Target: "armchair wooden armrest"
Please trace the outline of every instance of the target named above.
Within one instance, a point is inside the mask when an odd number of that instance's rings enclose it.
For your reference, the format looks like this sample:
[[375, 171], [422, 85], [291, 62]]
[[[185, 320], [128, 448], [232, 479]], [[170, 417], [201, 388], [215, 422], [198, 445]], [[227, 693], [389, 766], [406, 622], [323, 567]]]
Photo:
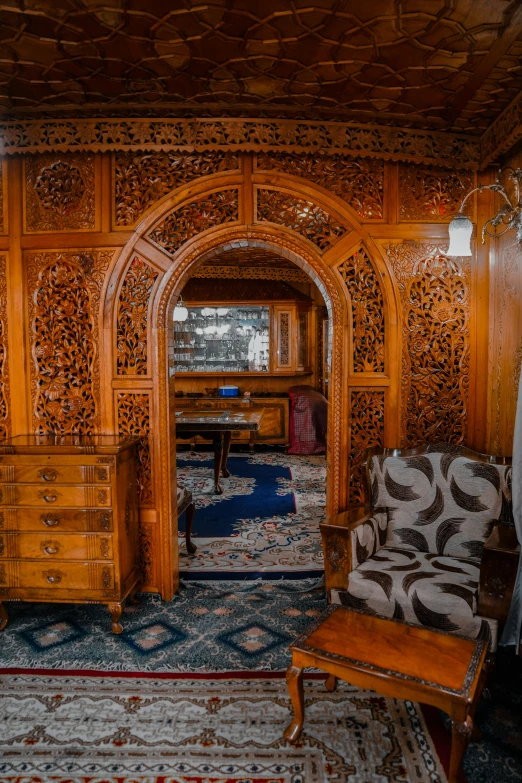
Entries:
[[520, 546], [517, 540], [515, 528], [504, 524], [497, 524], [488, 539], [485, 543], [481, 562], [478, 604], [478, 615], [498, 620], [500, 634], [507, 618], [515, 584], [520, 554]]
[[348, 583], [348, 575], [352, 567], [352, 532], [377, 514], [386, 512], [385, 508], [364, 505], [350, 507], [344, 511], [327, 519], [320, 524], [325, 564], [325, 579], [328, 596], [333, 588], [345, 590]]

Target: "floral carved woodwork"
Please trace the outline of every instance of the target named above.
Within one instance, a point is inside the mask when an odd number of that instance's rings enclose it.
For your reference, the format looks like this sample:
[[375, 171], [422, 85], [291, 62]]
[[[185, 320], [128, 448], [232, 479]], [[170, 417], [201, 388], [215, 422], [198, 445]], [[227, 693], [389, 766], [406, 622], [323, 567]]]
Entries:
[[[451, 219], [459, 210], [460, 204], [466, 193], [474, 187], [474, 177], [473, 172], [465, 170], [449, 171], [443, 167], [421, 166], [413, 164], [399, 164], [399, 219], [415, 221], [438, 221]], [[469, 200], [465, 206], [466, 214], [471, 215], [473, 201]]]
[[256, 168], [260, 170], [275, 170], [306, 179], [341, 197], [364, 219], [377, 219], [383, 217], [384, 186], [384, 161], [373, 158], [356, 158], [344, 155], [304, 154], [292, 154], [270, 152], [257, 154]]
[[350, 396], [350, 417], [351, 427], [349, 503], [355, 505], [369, 501], [364, 496], [363, 463], [366, 452], [370, 448], [383, 446], [385, 403], [384, 390], [352, 390]]
[[470, 336], [469, 329], [471, 270], [468, 259], [447, 258], [437, 246], [412, 243], [389, 244], [386, 249], [398, 283], [401, 298], [403, 329], [402, 364], [401, 445], [411, 447], [431, 442], [443, 441], [456, 444], [464, 443], [467, 435], [467, 420]]
[[155, 550], [154, 541], [154, 524], [140, 521], [139, 530], [139, 543], [140, 565], [144, 585], [149, 586], [155, 586], [155, 566], [157, 554]]
[[142, 439], [138, 445], [137, 452], [138, 462], [137, 466], [138, 498], [141, 505], [150, 506], [154, 503], [149, 437], [150, 427], [150, 402], [148, 393], [121, 392], [117, 394], [117, 408], [118, 432], [123, 435], [141, 436]]
[[135, 223], [140, 217], [153, 203], [181, 185], [200, 177], [216, 173], [239, 169], [239, 159], [237, 154], [230, 151], [214, 150], [197, 153], [173, 150], [169, 152], [116, 152], [114, 165], [115, 179], [115, 217], [117, 226], [129, 226]]
[[351, 301], [353, 336], [353, 363], [355, 372], [384, 372], [384, 345], [385, 339], [384, 302], [380, 282], [366, 251], [362, 248], [339, 265], [338, 270], [348, 289]]
[[10, 436], [10, 400], [8, 356], [8, 333], [7, 310], [6, 255], [0, 255], [0, 439]]
[[270, 222], [285, 226], [295, 231], [319, 247], [323, 251], [328, 248], [347, 232], [347, 228], [314, 203], [289, 194], [273, 190], [259, 188], [257, 192], [257, 220]]
[[126, 274], [120, 293], [118, 306], [117, 325], [117, 369], [118, 375], [142, 375], [147, 374], [147, 333], [149, 302], [152, 290], [158, 275], [150, 266], [138, 258], [134, 258]]
[[74, 252], [41, 252], [28, 254], [27, 274], [28, 278], [31, 351], [32, 355], [31, 380], [34, 431], [38, 433], [89, 434], [100, 431], [99, 399], [100, 395], [100, 377], [98, 347], [98, 324], [101, 290], [106, 272], [112, 259], [112, 251], [78, 251]]
[[172, 255], [187, 241], [198, 234], [215, 226], [225, 223], [237, 221], [239, 217], [239, 195], [236, 189], [215, 192], [195, 200], [178, 208], [172, 213], [158, 226], [148, 234], [149, 238]]
[[298, 268], [291, 269], [286, 268], [250, 266], [252, 267], [210, 265], [197, 268], [191, 277], [196, 278], [209, 278], [244, 279], [273, 280], [289, 282], [298, 282], [305, 283], [309, 282], [309, 276]]
[[28, 156], [25, 161], [26, 185], [25, 195], [26, 205], [26, 229], [31, 232], [94, 229], [95, 223], [94, 156], [88, 153], [83, 154], [65, 155], [47, 154], [39, 156]]

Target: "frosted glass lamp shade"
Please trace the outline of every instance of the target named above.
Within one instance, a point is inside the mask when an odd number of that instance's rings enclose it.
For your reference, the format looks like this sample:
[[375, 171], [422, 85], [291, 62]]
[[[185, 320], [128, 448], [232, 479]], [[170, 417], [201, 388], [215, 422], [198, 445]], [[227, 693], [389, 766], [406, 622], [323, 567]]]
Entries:
[[447, 254], [449, 256], [472, 256], [471, 243], [471, 238], [473, 230], [473, 225], [470, 219], [466, 216], [462, 214], [458, 214], [453, 219], [449, 225], [449, 232], [450, 242]]
[[174, 309], [173, 318], [174, 321], [181, 322], [186, 321], [188, 317], [188, 309], [185, 307], [181, 297], [178, 302]]

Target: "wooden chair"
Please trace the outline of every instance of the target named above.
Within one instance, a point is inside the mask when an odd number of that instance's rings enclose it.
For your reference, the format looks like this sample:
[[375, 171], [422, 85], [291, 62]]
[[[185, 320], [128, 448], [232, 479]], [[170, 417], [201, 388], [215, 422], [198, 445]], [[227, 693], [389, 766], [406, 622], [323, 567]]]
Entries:
[[477, 453], [465, 448], [439, 444], [409, 450], [373, 449], [367, 453], [365, 468], [367, 506], [350, 509], [321, 523], [325, 562], [326, 584], [331, 601], [373, 615], [393, 618], [473, 638], [489, 638], [492, 653], [496, 649], [499, 627], [505, 623], [512, 595], [520, 551], [512, 522], [510, 489], [511, 460]]
[[177, 487], [177, 509], [178, 519], [186, 511], [186, 530], [185, 534], [186, 546], [188, 554], [193, 554], [197, 551], [197, 547], [192, 543], [191, 539], [192, 525], [194, 516], [195, 508], [191, 492], [184, 487], [178, 484]]

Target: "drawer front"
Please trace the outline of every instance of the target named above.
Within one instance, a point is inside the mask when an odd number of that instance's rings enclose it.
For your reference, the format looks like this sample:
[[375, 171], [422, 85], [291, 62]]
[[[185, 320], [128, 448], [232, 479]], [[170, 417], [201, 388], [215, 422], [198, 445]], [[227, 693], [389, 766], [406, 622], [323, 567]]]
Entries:
[[49, 561], [70, 560], [113, 560], [113, 541], [112, 536], [103, 536], [94, 534], [26, 533], [14, 533], [0, 533], [0, 557], [32, 559], [41, 559]]
[[41, 463], [33, 464], [0, 465], [0, 483], [36, 483], [47, 485], [58, 483], [75, 484], [109, 484], [111, 480], [112, 466], [86, 465], [63, 465], [55, 464], [45, 465]]
[[27, 508], [10, 508], [0, 509], [0, 532], [4, 530], [33, 531], [84, 532], [109, 532], [113, 530], [113, 514], [112, 509], [80, 509], [72, 508], [65, 509]]
[[49, 507], [72, 506], [91, 507], [111, 506], [111, 488], [109, 487], [58, 485], [54, 484], [45, 486], [28, 484], [19, 484], [17, 485], [5, 485], [0, 488], [0, 505], [37, 506]]
[[[7, 561], [4, 579], [7, 587], [26, 588], [33, 588], [44, 590], [68, 591], [73, 590], [100, 590], [109, 591], [114, 589], [115, 576], [113, 564], [60, 562], [54, 563], [47, 563], [36, 560], [27, 560], [23, 561]], [[2, 572], [0, 563], [0, 577]]]

